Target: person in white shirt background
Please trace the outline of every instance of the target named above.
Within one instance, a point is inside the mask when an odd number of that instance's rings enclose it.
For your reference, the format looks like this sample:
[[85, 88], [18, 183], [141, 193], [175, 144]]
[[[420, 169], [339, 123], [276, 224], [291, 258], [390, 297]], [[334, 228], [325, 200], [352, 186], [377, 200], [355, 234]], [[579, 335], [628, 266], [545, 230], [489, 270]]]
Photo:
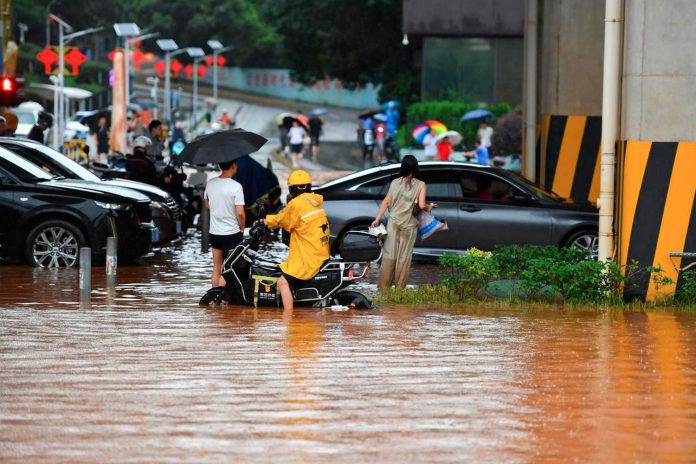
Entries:
[[423, 140], [424, 152], [425, 160], [434, 160], [438, 153], [437, 149], [437, 145], [436, 134], [434, 129], [430, 129], [429, 133], [424, 136]]
[[487, 120], [482, 120], [480, 126], [477, 132], [478, 139], [480, 140], [482, 145], [487, 149], [489, 149], [491, 145], [491, 140], [493, 133], [493, 128], [489, 126]]
[[298, 168], [299, 164], [299, 157], [301, 156], [303, 149], [304, 138], [306, 134], [305, 129], [296, 121], [294, 121], [288, 133], [290, 147], [292, 156], [293, 168]]
[[209, 232], [213, 258], [213, 264], [212, 287], [225, 286], [225, 280], [221, 273], [223, 261], [229, 250], [233, 249], [243, 240], [243, 232], [246, 219], [245, 214], [245, 200], [242, 186], [232, 178], [237, 171], [237, 161], [218, 163], [222, 172], [221, 176], [208, 180], [204, 194], [205, 202], [210, 211], [210, 223]]

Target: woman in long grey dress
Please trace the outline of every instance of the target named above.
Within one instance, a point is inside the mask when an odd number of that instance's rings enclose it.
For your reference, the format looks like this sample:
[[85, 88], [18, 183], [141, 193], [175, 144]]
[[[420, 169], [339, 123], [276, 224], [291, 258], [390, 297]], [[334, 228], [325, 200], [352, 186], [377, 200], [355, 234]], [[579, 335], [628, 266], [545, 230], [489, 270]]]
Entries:
[[405, 287], [409, 275], [413, 249], [417, 236], [418, 220], [413, 214], [413, 206], [417, 203], [422, 210], [429, 211], [433, 208], [433, 204], [426, 204], [426, 184], [419, 179], [420, 175], [417, 159], [409, 154], [401, 162], [400, 177], [392, 181], [388, 192], [371, 227], [377, 227], [385, 212], [389, 211], [389, 219], [387, 227], [387, 232], [380, 271], [379, 284], [380, 289], [394, 285], [401, 288]]

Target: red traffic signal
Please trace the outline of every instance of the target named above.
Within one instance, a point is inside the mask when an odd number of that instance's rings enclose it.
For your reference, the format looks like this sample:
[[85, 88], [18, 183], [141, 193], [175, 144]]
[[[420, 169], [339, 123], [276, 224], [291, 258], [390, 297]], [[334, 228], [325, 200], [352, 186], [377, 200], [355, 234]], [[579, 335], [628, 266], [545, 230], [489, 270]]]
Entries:
[[3, 76], [0, 80], [0, 91], [4, 94], [11, 93], [15, 92], [16, 88], [16, 84], [15, 79], [11, 77]]
[[5, 106], [14, 106], [18, 103], [17, 94], [17, 83], [15, 77], [7, 76], [2, 76], [0, 79], [0, 105]]

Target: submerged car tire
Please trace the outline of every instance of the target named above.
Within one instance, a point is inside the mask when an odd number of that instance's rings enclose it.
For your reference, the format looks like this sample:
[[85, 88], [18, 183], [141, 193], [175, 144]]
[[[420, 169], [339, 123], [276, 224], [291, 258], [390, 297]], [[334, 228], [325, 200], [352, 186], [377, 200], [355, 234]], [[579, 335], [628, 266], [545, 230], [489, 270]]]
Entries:
[[366, 296], [361, 293], [355, 291], [345, 290], [347, 291], [342, 291], [336, 294], [333, 299], [335, 304], [351, 307], [353, 309], [372, 309], [373, 305]]
[[219, 305], [222, 300], [224, 289], [224, 287], [216, 287], [209, 289], [199, 301], [199, 306], [206, 306], [212, 304]]
[[39, 224], [30, 231], [26, 240], [24, 252], [26, 261], [34, 267], [76, 267], [79, 263], [79, 250], [87, 244], [83, 234], [75, 225], [63, 220], [49, 220]]
[[592, 259], [598, 259], [598, 232], [593, 230], [582, 230], [571, 234], [563, 245], [567, 247], [571, 247], [573, 246], [585, 250]]

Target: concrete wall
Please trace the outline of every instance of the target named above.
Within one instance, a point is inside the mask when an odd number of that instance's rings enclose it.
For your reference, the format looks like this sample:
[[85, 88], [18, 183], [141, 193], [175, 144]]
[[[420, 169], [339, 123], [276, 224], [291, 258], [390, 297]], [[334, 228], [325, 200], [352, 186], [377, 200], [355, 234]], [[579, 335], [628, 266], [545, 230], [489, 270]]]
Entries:
[[678, 141], [696, 141], [696, 51], [696, 26], [696, 1], [692, 0], [631, 0], [625, 2], [624, 54], [622, 109], [622, 136], [623, 140]]
[[405, 34], [436, 36], [479, 37], [486, 37], [523, 36], [524, 0], [403, 0], [402, 26]]
[[539, 0], [540, 36], [539, 75], [540, 86], [538, 90], [539, 100], [539, 119], [548, 114], [561, 115], [577, 114], [584, 115], [600, 115], [602, 104], [602, 84], [605, 0]]

